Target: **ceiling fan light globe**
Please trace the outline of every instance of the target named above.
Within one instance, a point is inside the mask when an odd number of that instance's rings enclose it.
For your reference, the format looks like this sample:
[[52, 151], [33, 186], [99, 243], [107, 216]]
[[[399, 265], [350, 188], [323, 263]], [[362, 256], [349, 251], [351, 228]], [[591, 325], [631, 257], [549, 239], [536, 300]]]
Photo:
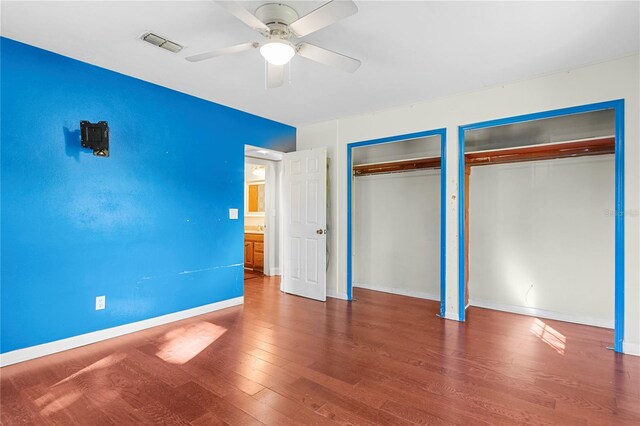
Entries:
[[295, 49], [290, 42], [283, 40], [270, 40], [263, 44], [259, 49], [261, 54], [267, 62], [273, 65], [283, 65], [289, 62], [295, 54]]

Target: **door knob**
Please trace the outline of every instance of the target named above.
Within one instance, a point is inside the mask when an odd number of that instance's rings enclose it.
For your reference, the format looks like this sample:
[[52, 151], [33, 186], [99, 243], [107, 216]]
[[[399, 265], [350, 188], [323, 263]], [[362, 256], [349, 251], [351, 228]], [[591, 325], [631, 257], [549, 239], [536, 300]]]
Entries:
[[318, 229], [317, 231], [316, 229], [316, 233], [320, 235], [325, 234], [326, 234], [327, 230], [326, 232], [326, 229]]

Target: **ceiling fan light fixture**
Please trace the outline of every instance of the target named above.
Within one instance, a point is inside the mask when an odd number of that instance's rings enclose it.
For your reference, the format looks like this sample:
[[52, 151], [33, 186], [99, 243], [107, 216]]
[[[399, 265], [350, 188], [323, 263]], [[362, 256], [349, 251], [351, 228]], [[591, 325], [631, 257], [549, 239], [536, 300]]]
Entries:
[[289, 62], [295, 54], [295, 49], [292, 43], [288, 42], [287, 40], [277, 39], [271, 39], [263, 44], [259, 49], [260, 53], [266, 61], [273, 65], [283, 65]]

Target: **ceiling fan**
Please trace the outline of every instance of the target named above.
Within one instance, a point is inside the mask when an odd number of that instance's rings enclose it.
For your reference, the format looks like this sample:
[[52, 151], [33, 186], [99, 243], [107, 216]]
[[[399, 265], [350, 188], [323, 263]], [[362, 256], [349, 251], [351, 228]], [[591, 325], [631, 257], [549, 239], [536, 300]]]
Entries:
[[235, 1], [214, 1], [221, 7], [266, 38], [263, 42], [250, 42], [214, 50], [187, 57], [188, 61], [197, 62], [221, 56], [258, 48], [261, 54], [266, 61], [266, 84], [269, 89], [283, 85], [285, 66], [296, 54], [319, 63], [336, 67], [347, 72], [355, 72], [361, 64], [359, 60], [325, 49], [303, 41], [295, 43], [291, 39], [298, 39], [330, 25], [340, 20], [357, 13], [358, 9], [354, 2], [350, 0], [332, 0], [302, 17], [291, 7], [281, 3], [267, 3], [257, 8], [254, 15]]

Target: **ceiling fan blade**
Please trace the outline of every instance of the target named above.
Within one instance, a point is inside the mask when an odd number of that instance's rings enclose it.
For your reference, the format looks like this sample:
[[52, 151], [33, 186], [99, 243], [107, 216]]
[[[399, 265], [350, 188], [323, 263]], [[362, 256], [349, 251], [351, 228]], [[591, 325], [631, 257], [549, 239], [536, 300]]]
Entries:
[[266, 61], [265, 60], [266, 66], [266, 84], [267, 88], [273, 88], [281, 86], [284, 82], [285, 65], [273, 65]]
[[187, 57], [185, 59], [191, 62], [197, 62], [205, 60], [224, 55], [236, 53], [252, 49], [257, 47], [259, 43], [246, 43], [237, 45], [218, 49]]
[[297, 44], [297, 54], [308, 59], [327, 65], [335, 67], [347, 72], [354, 72], [361, 66], [361, 61], [311, 44], [305, 42]]
[[261, 21], [254, 15], [247, 10], [238, 3], [234, 1], [215, 1], [216, 4], [225, 9], [225, 10], [250, 27], [264, 35], [269, 33], [270, 29]]
[[299, 37], [305, 36], [347, 17], [357, 13], [358, 9], [355, 3], [350, 0], [341, 1], [336, 0], [332, 0], [290, 24], [289, 28]]

